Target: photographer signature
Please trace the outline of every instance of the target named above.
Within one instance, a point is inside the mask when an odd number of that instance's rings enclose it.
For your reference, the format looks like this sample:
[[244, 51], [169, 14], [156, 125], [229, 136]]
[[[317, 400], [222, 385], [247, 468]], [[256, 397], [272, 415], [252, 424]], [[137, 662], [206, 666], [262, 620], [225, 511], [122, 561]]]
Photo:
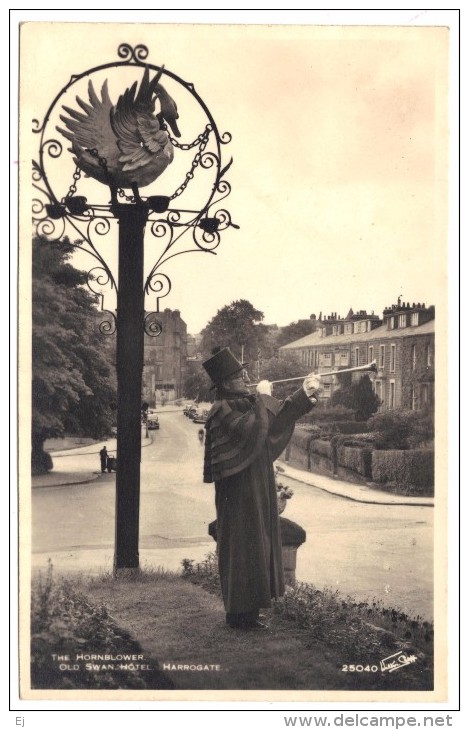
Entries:
[[418, 658], [414, 655], [408, 655], [400, 651], [384, 659], [380, 660], [380, 666], [382, 673], [387, 671], [392, 672], [416, 662]]

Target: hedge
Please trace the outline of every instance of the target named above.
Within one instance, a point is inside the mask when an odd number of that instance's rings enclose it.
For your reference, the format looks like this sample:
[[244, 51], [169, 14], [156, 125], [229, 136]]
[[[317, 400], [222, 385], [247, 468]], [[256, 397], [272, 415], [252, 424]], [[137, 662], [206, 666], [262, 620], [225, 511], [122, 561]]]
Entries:
[[326, 457], [330, 459], [331, 457], [332, 451], [330, 442], [318, 439], [315, 439], [311, 441], [309, 448], [310, 452]]
[[359, 421], [346, 421], [342, 422], [336, 422], [335, 425], [340, 434], [359, 434], [368, 432], [369, 428], [367, 422]]
[[336, 422], [351, 421], [354, 419], [355, 414], [354, 410], [343, 407], [340, 406], [336, 407], [317, 407], [301, 418], [301, 422], [322, 425], [326, 423]]
[[394, 484], [399, 487], [405, 487], [409, 493], [418, 493], [434, 485], [434, 452], [430, 450], [374, 450], [372, 454], [372, 478], [374, 482]]
[[347, 446], [340, 446], [338, 449], [338, 463], [339, 465], [356, 472], [366, 477], [371, 478], [372, 474], [371, 467], [371, 457], [372, 453], [370, 449]]

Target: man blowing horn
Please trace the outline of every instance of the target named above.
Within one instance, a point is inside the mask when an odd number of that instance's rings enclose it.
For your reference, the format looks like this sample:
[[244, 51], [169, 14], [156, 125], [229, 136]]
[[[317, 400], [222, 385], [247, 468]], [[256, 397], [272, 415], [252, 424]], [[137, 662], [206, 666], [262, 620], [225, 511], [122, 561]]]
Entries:
[[219, 350], [202, 364], [216, 388], [216, 400], [210, 412], [205, 426], [206, 430], [204, 468], [204, 482], [215, 482], [216, 534], [220, 580], [228, 626], [241, 629], [266, 628], [259, 620], [259, 609], [271, 607], [271, 599], [284, 595], [284, 585], [280, 528], [273, 463], [285, 448], [293, 433], [295, 421], [310, 410], [316, 404], [321, 382], [317, 376], [307, 376], [300, 389], [281, 403], [271, 396], [271, 383], [261, 380], [254, 394], [247, 387], [248, 380], [244, 369], [247, 363], [240, 363], [227, 347]]

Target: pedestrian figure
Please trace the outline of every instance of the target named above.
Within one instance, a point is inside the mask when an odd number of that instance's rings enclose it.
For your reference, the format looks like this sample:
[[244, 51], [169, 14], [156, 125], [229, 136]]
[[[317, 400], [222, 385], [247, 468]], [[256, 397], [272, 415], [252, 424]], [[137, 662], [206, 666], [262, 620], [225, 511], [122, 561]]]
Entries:
[[282, 452], [291, 438], [296, 420], [309, 411], [317, 401], [317, 395], [321, 382], [317, 376], [307, 376], [299, 390], [282, 402], [271, 396], [272, 383], [261, 381], [254, 393], [247, 388], [245, 365], [237, 360], [228, 348], [218, 349], [203, 365], [216, 387], [216, 400], [208, 416], [206, 426], [204, 464], [204, 482], [215, 482], [216, 528], [219, 571], [227, 624], [233, 628], [244, 629], [266, 628], [259, 620], [259, 609], [271, 607], [271, 599], [283, 596], [284, 590], [281, 537], [273, 462]]
[[105, 445], [100, 451], [99, 454], [100, 456], [101, 472], [104, 473], [107, 467], [107, 463], [108, 453]]
[[202, 446], [204, 442], [204, 428], [203, 430], [202, 428], [198, 430], [198, 437], [201, 444]]

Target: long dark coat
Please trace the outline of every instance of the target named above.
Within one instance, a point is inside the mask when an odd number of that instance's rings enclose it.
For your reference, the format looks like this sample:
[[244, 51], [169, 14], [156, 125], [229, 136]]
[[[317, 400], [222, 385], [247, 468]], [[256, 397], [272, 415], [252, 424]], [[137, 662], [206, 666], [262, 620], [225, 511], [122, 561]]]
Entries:
[[215, 481], [215, 498], [217, 517], [217, 545], [220, 579], [226, 613], [245, 613], [271, 605], [271, 598], [283, 596], [284, 588], [281, 541], [273, 463], [285, 448], [293, 432], [295, 421], [311, 409], [311, 403], [302, 389], [282, 403], [271, 397], [263, 395], [243, 401], [219, 401], [214, 405], [207, 421], [206, 451], [204, 481]]

